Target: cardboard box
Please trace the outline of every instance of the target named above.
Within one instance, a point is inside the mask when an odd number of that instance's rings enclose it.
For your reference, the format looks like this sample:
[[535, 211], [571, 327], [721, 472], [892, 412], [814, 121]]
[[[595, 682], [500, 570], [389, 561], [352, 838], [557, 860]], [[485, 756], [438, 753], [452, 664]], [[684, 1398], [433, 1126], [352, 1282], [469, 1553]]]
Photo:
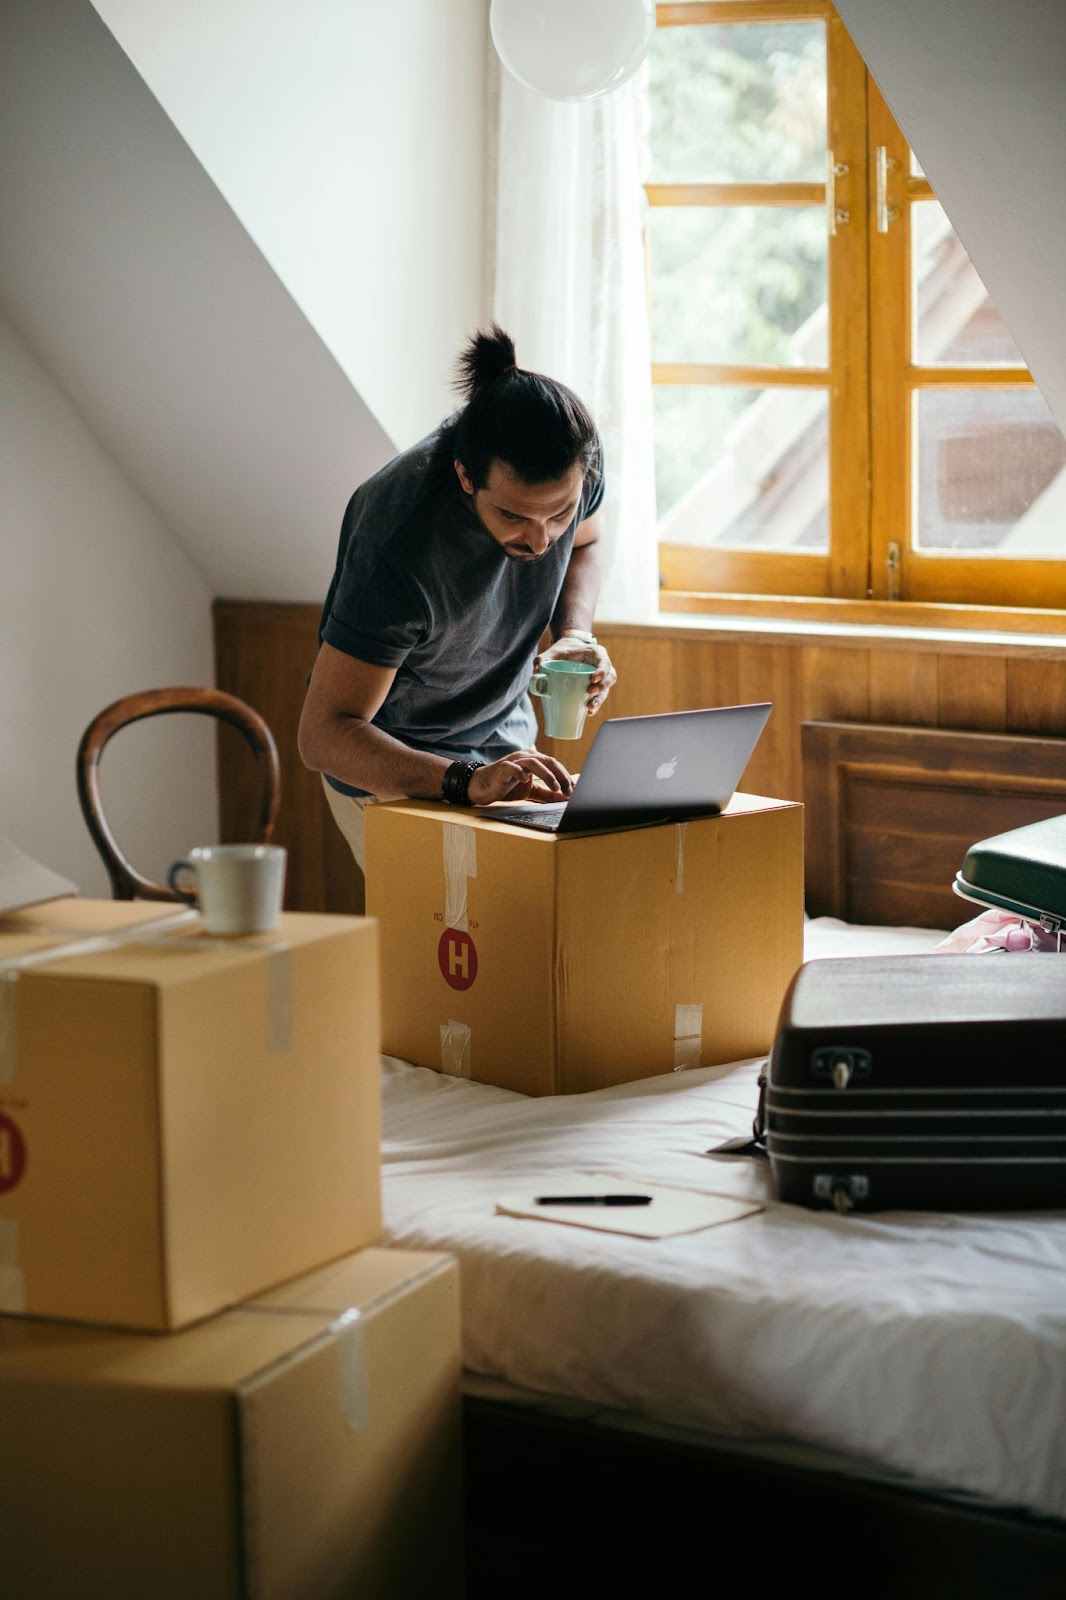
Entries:
[[367, 906], [380, 922], [383, 983], [383, 1048], [404, 1060], [530, 1094], [584, 1091], [675, 1070], [753, 1056], [769, 1050], [783, 993], [802, 959], [803, 882], [801, 805], [737, 794], [724, 814], [676, 825], [571, 837], [527, 831], [439, 805], [396, 803], [367, 808]]
[[6, 1600], [69, 1596], [84, 1600], [330, 1600], [459, 1596], [461, 1591], [458, 1273], [450, 1257], [372, 1248], [305, 1277], [280, 1295], [236, 1308], [191, 1329], [164, 1337], [0, 1317], [0, 1588]]
[[195, 914], [168, 906], [67, 900], [0, 918], [0, 1310], [157, 1330], [181, 1326], [372, 1241], [380, 1232], [377, 928], [367, 919], [289, 914], [274, 933], [242, 939], [207, 939]]

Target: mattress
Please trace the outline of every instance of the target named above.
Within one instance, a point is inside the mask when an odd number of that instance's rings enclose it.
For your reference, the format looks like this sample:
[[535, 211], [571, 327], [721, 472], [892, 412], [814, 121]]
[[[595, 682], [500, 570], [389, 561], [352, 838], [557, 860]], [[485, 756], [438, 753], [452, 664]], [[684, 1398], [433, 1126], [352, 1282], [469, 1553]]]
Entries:
[[[774, 1203], [764, 1161], [706, 1157], [708, 1148], [751, 1129], [760, 1060], [686, 1071], [582, 1095], [535, 1099], [384, 1059], [383, 1186], [387, 1243], [451, 1251], [461, 1262], [465, 1366], [487, 1388], [630, 1420], [635, 1426], [710, 1433], [756, 1450], [769, 1441], [869, 1470], [1060, 1518], [1066, 1511], [1066, 1212], [1006, 1215], [891, 1213], [844, 1217]], [[641, 1239], [495, 1213], [496, 1198], [572, 1172], [589, 1170], [758, 1201], [762, 1210], [721, 1226], [664, 1239]], [[853, 928], [824, 917], [807, 924], [807, 957], [928, 951], [940, 936], [923, 930]]]

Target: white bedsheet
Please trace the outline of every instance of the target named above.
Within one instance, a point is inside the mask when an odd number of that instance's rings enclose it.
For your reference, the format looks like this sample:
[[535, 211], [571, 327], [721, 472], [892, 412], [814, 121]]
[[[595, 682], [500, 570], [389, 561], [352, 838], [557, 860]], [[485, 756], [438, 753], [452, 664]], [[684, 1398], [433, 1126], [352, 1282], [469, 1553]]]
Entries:
[[[474, 1371], [531, 1390], [637, 1413], [654, 1421], [748, 1438], [785, 1437], [996, 1501], [1066, 1517], [1066, 1213], [988, 1216], [897, 1213], [845, 1218], [774, 1203], [764, 1162], [707, 1160], [706, 1148], [751, 1128], [759, 1061], [690, 1071], [584, 1095], [533, 1099], [385, 1059], [383, 1066], [385, 1237], [397, 1246], [451, 1250], [461, 1261], [465, 1364]], [[587, 1169], [763, 1200], [762, 1213], [703, 1232], [661, 1240], [643, 1240], [494, 1214], [494, 1200], [527, 1179]], [[808, 957], [930, 949], [938, 936], [915, 930], [856, 929], [821, 918], [808, 925]]]

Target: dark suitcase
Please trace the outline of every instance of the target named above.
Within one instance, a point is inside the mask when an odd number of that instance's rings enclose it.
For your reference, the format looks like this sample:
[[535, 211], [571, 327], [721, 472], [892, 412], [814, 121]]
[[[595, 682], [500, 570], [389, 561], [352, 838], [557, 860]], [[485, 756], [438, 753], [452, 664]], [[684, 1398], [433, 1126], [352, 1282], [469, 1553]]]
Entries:
[[1066, 965], [1054, 955], [926, 956], [823, 958], [801, 967], [785, 997], [758, 1116], [778, 1195], [784, 1201], [842, 1211], [883, 1209], [988, 1210], [1066, 1206]]
[[1005, 909], [1061, 937], [1066, 918], [1066, 815], [1042, 820], [983, 840], [970, 847], [952, 887], [963, 898], [985, 906]]

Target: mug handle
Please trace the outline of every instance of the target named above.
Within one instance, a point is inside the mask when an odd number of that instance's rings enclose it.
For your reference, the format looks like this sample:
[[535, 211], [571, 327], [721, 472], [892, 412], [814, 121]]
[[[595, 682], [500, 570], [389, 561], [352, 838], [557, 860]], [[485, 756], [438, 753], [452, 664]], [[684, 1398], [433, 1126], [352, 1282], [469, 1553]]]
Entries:
[[176, 880], [179, 875], [183, 870], [193, 874], [194, 868], [188, 860], [180, 860], [173, 863], [168, 869], [166, 876], [167, 884], [180, 900], [193, 905], [197, 904], [197, 896], [195, 892], [182, 887]]
[[546, 699], [549, 695], [549, 681], [547, 675], [543, 673], [535, 673], [532, 678], [529, 685], [529, 694]]

